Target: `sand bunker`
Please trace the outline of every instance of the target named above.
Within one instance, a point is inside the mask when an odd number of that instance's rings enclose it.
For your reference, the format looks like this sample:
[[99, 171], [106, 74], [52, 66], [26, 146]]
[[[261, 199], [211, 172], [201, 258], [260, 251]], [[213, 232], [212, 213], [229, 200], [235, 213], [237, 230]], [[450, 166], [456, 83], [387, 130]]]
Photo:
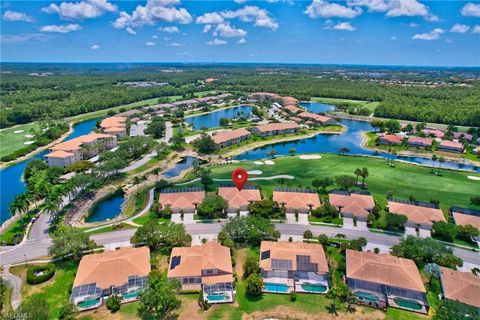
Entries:
[[260, 170], [251, 170], [253, 171], [248, 171], [248, 174], [251, 175], [260, 175], [264, 173]]
[[274, 165], [275, 164], [274, 161], [270, 160], [266, 160], [264, 163], [268, 165]]
[[241, 161], [238, 160], [231, 160], [231, 163], [237, 163]]
[[34, 143], [34, 141], [28, 141], [24, 142], [24, 145], [29, 145]]
[[471, 180], [473, 180], [480, 181], [480, 177], [476, 176], [468, 176], [467, 178]]
[[35, 136], [31, 134], [25, 134], [27, 135], [23, 135], [27, 138], [32, 138]]
[[22, 133], [25, 131], [23, 130], [18, 130], [14, 131], [15, 134]]
[[300, 155], [299, 158], [304, 160], [317, 159], [321, 159], [321, 156], [319, 155]]
[[258, 165], [262, 165], [265, 164], [261, 161], [254, 161], [254, 164]]

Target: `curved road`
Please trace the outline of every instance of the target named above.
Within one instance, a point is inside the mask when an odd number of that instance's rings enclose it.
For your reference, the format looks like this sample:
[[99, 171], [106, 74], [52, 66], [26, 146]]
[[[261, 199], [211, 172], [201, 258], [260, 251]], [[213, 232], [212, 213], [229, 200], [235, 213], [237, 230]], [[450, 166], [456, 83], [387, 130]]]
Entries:
[[[275, 225], [282, 235], [291, 236], [303, 236], [303, 232], [308, 229], [312, 231], [314, 235], [325, 234], [331, 237], [339, 233], [345, 234], [348, 239], [355, 239], [360, 237], [364, 237], [371, 243], [391, 246], [396, 244], [400, 241], [401, 237], [379, 233], [375, 233], [367, 231], [346, 229], [316, 225], [304, 225], [280, 223]], [[0, 254], [0, 264], [3, 266], [22, 262], [26, 260], [36, 259], [47, 255], [49, 246], [52, 241], [48, 238], [44, 238], [46, 239], [27, 241], [24, 245], [15, 247], [2, 248]], [[106, 245], [116, 243], [129, 241], [130, 237], [134, 234], [135, 229], [125, 229], [106, 233], [91, 235], [91, 239], [95, 241], [98, 245]], [[209, 235], [218, 234], [221, 228], [221, 223], [214, 223], [212, 224], [193, 224], [185, 226], [188, 233], [192, 235]], [[480, 264], [480, 253], [469, 250], [453, 247], [454, 254], [468, 263]]]

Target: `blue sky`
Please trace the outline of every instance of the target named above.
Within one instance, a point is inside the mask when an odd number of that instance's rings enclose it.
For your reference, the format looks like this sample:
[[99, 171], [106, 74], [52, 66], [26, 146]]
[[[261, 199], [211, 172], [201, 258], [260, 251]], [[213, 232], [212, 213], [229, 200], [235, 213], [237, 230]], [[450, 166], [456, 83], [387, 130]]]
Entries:
[[246, 0], [224, 1], [189, 1], [167, 0], [129, 1], [84, 0], [59, 2], [43, 1], [1, 1], [1, 61], [42, 62], [271, 62], [300, 63], [464, 66], [480, 66], [480, 1], [360, 0], [337, 1], [319, 0], [300, 1], [286, 0], [250, 1]]

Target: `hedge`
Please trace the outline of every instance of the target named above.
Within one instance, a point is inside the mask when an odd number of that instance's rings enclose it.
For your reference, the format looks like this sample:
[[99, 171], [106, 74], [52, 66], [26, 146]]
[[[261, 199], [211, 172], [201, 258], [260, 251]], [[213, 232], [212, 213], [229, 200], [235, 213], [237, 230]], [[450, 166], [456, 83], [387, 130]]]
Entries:
[[[28, 270], [27, 271], [27, 283], [30, 284], [38, 284], [46, 281], [50, 279], [54, 276], [55, 272], [55, 265], [51, 263], [49, 263], [45, 265], [37, 265], [29, 266]], [[37, 276], [34, 274], [39, 272], [43, 272], [43, 274]]]

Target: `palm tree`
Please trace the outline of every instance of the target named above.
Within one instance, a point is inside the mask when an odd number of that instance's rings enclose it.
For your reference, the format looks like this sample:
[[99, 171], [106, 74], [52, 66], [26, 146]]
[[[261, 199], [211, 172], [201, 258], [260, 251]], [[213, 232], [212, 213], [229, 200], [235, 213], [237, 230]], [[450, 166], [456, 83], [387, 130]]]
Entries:
[[[136, 184], [137, 186], [142, 182], [142, 178], [138, 176], [135, 176], [132, 181], [132, 183], [135, 187]], [[138, 186], [137, 189], [138, 191]]]
[[156, 177], [156, 182], [158, 182], [159, 172], [160, 174], [160, 169], [158, 168], [154, 168], [152, 171], [152, 172]]
[[445, 161], [445, 158], [442, 156], [440, 156], [438, 160], [439, 162], [438, 173], [440, 173], [439, 171], [441, 167], [442, 163], [446, 162]]
[[369, 172], [367, 168], [365, 166], [361, 171], [360, 176], [362, 176], [362, 187], [364, 187], [365, 183], [365, 179], [369, 176]]
[[344, 155], [349, 152], [350, 152], [350, 149], [346, 147], [343, 147], [339, 149], [339, 153], [342, 155]]
[[26, 211], [28, 211], [28, 206], [29, 208], [28, 202], [27, 204], [25, 196], [23, 193], [15, 196], [13, 200], [10, 204], [9, 207], [9, 211], [13, 213], [14, 214], [19, 213], [22, 220], [22, 226], [23, 224], [23, 216]]
[[274, 149], [272, 149], [272, 150], [268, 152], [268, 156], [272, 158], [275, 158], [275, 156], [277, 153], [278, 152]]
[[294, 156], [296, 152], [296, 149], [294, 148], [289, 148], [288, 151], [291, 156]]
[[354, 173], [356, 176], [356, 184], [358, 184], [358, 181], [359, 177], [362, 173], [361, 169], [360, 168], [356, 168], [358, 169], [355, 169]]
[[43, 209], [44, 211], [50, 215], [50, 221], [51, 221], [55, 214], [59, 209], [60, 207], [58, 201], [58, 199], [50, 198], [48, 198], [45, 202]]
[[432, 171], [430, 172], [434, 173], [435, 165], [435, 164], [437, 160], [437, 155], [433, 154], [431, 159], [432, 161]]
[[219, 164], [223, 164], [222, 163], [223, 156], [221, 155], [219, 155], [217, 159], [218, 159]]
[[393, 148], [392, 150], [391, 146], [389, 146], [387, 151], [388, 151], [387, 161], [387, 165], [390, 165], [391, 160], [390, 156], [392, 152]]

